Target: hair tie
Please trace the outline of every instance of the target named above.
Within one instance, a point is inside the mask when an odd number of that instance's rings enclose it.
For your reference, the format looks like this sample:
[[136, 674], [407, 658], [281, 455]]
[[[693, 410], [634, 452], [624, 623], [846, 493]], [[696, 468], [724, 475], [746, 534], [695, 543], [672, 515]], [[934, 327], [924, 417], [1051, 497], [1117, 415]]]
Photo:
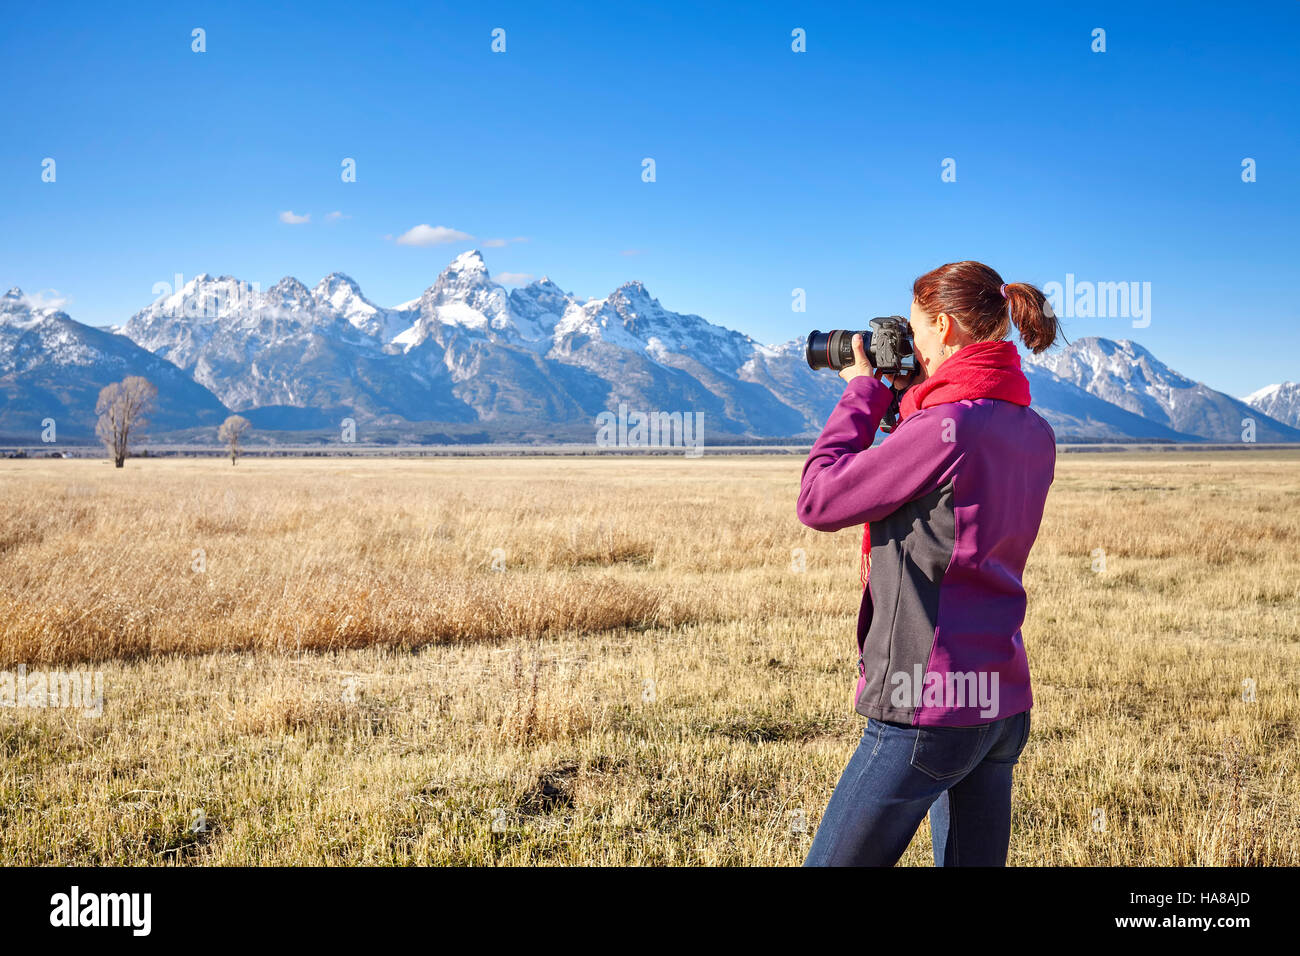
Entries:
[[1006, 291], [1006, 284], [1002, 284], [1000, 288], [1000, 292], [1001, 296], [1005, 299], [1007, 298]]

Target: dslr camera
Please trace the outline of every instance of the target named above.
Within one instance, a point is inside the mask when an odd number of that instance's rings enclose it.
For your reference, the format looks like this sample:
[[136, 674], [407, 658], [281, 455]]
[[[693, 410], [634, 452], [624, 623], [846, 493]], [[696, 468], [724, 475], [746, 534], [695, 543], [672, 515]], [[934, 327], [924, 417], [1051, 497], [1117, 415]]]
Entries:
[[813, 370], [829, 368], [837, 371], [853, 364], [852, 338], [854, 334], [862, 334], [864, 350], [873, 367], [882, 372], [893, 374], [903, 374], [915, 371], [915, 357], [907, 320], [900, 316], [871, 318], [869, 331], [837, 330], [826, 332], [815, 330], [808, 335], [806, 347], [806, 361]]
[[[897, 423], [899, 399], [916, 372], [915, 354], [907, 320], [900, 316], [875, 317], [869, 321], [870, 330], [858, 332], [851, 330], [813, 331], [808, 335], [805, 356], [809, 367], [815, 370], [829, 368], [837, 371], [854, 363], [852, 340], [854, 334], [862, 334], [864, 350], [870, 363], [877, 371], [889, 374], [894, 385], [894, 398], [881, 424], [882, 431], [891, 432]], [[905, 377], [906, 381], [900, 388], [896, 377]]]

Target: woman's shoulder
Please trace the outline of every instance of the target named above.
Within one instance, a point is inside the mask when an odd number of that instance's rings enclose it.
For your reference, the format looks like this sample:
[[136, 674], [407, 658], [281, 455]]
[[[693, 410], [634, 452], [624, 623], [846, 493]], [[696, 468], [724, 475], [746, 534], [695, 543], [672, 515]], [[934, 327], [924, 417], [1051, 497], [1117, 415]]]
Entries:
[[957, 401], [934, 404], [918, 410], [906, 418], [903, 424], [912, 426], [917, 431], [927, 428], [938, 428], [949, 422], [958, 423], [981, 421], [987, 419], [992, 411], [992, 404], [990, 400], [981, 399], [975, 400], [964, 399]]
[[937, 433], [942, 440], [950, 442], [974, 442], [988, 428], [999, 430], [1010, 429], [1022, 434], [1027, 430], [1040, 436], [1054, 448], [1056, 443], [1054, 431], [1048, 422], [1032, 408], [1003, 400], [982, 398], [962, 400], [928, 406], [910, 415], [898, 428], [896, 434], [906, 427], [911, 434], [917, 436], [927, 433]]

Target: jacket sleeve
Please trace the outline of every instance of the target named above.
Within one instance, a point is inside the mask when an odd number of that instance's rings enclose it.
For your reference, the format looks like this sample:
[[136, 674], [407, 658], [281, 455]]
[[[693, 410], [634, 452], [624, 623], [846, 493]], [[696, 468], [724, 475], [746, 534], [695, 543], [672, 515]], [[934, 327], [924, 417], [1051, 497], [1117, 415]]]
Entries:
[[954, 418], [945, 414], [945, 405], [913, 413], [876, 447], [870, 444], [891, 400], [890, 387], [865, 374], [850, 381], [805, 462], [797, 508], [798, 520], [817, 531], [833, 531], [882, 519], [907, 502], [925, 496], [943, 484], [954, 471], [963, 454]]

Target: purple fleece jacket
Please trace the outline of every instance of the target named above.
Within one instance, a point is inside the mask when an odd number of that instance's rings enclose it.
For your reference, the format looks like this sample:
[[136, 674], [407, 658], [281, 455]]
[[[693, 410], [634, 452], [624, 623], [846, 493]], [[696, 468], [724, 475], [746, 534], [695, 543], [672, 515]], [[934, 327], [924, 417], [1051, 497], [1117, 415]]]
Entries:
[[797, 511], [801, 523], [828, 533], [870, 522], [871, 570], [858, 617], [859, 676], [854, 709], [864, 716], [922, 726], [971, 726], [1017, 714], [1032, 707], [1029, 668], [1020, 630], [1027, 606], [1022, 574], [1041, 521], [1055, 466], [1055, 436], [1049, 425], [1030, 408], [995, 399], [966, 400], [927, 407], [909, 416], [879, 446], [870, 445], [892, 396], [889, 387], [869, 376], [858, 376], [849, 383], [805, 462]]

